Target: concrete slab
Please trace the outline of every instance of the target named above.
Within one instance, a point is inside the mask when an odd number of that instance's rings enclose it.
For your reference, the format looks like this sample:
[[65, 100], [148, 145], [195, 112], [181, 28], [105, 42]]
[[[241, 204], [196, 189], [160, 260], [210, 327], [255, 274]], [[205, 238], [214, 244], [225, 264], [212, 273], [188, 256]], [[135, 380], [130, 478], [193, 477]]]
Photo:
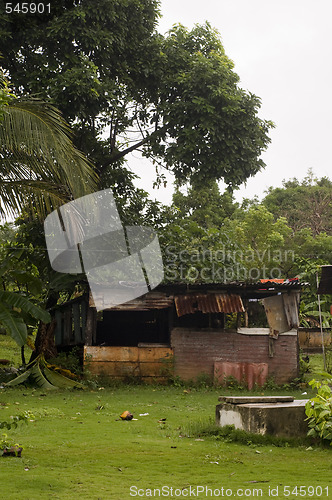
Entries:
[[[293, 400], [292, 401], [266, 402], [250, 402], [246, 403], [242, 402], [233, 403], [227, 402], [223, 402], [216, 406], [216, 422], [218, 426], [232, 425], [236, 428], [249, 432], [263, 435], [267, 434], [279, 437], [298, 437], [305, 436], [308, 431], [308, 425], [306, 421], [305, 408], [306, 400]], [[241, 398], [235, 397], [234, 400], [238, 400]], [[242, 399], [254, 399], [245, 397]]]
[[221, 402], [236, 404], [257, 403], [267, 403], [290, 402], [294, 401], [294, 397], [290, 396], [221, 396], [217, 399]]

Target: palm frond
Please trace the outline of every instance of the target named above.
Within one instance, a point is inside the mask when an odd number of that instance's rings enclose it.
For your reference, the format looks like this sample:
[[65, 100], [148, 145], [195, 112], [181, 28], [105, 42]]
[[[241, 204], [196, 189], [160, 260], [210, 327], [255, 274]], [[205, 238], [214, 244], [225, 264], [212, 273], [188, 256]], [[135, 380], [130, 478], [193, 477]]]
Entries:
[[9, 210], [16, 212], [24, 207], [27, 201], [38, 205], [36, 210], [41, 210], [44, 215], [49, 208], [53, 209], [70, 199], [77, 198], [96, 190], [97, 177], [90, 163], [80, 151], [73, 144], [69, 127], [57, 109], [50, 104], [32, 98], [25, 100], [15, 99], [6, 107], [6, 111], [0, 124], [0, 196], [1, 200], [0, 213]]

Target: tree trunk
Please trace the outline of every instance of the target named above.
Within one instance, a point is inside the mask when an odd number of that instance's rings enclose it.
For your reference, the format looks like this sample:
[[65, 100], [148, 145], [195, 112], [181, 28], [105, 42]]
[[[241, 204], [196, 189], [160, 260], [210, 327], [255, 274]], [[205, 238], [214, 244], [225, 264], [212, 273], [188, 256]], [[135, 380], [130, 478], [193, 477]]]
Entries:
[[35, 345], [35, 349], [31, 355], [30, 362], [34, 359], [40, 354], [43, 354], [46, 359], [52, 358], [57, 356], [57, 351], [54, 340], [54, 333], [56, 324], [56, 320], [54, 318], [51, 323], [47, 324], [40, 322], [36, 338]]

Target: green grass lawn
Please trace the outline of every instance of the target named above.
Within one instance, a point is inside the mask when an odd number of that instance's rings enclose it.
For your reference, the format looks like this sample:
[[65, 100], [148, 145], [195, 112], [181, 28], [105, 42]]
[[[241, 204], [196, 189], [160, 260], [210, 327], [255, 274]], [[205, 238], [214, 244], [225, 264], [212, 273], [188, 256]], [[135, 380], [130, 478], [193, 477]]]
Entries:
[[[202, 387], [198, 388], [123, 385], [118, 387], [97, 387], [80, 391], [45, 391], [28, 387], [0, 388], [0, 422], [29, 409], [34, 415], [33, 421], [6, 432], [13, 442], [23, 444], [22, 458], [0, 457], [0, 483], [3, 494], [1, 498], [27, 500], [59, 499], [64, 500], [89, 499], [166, 498], [214, 498], [225, 497], [294, 498], [301, 496], [316, 498], [329, 498], [332, 494], [332, 448], [314, 445], [304, 439], [301, 443], [260, 440], [248, 435], [235, 442], [218, 434], [214, 425], [215, 407], [221, 394], [248, 394], [240, 390]], [[0, 335], [0, 356], [11, 360], [18, 366], [20, 362], [19, 349], [15, 348], [8, 337]], [[296, 390], [263, 390], [249, 394], [291, 394], [297, 398], [308, 398], [312, 394], [307, 387]], [[123, 421], [118, 416], [125, 410], [131, 411], [137, 420]], [[315, 358], [312, 366], [319, 367], [320, 360]]]
[[[10, 361], [12, 366], [17, 367], [21, 364], [21, 357], [20, 350], [16, 342], [8, 335], [0, 334], [0, 359], [6, 359]], [[27, 348], [27, 352], [28, 350], [30, 348]]]
[[[149, 497], [149, 489], [168, 488], [163, 491], [171, 497], [171, 487], [175, 498], [175, 492], [191, 493], [189, 488], [200, 486], [216, 489], [227, 488], [236, 498], [239, 487], [260, 498], [269, 498], [269, 488], [279, 488], [279, 498], [284, 498], [283, 487], [307, 486], [329, 488], [332, 494], [332, 449], [315, 446], [308, 449], [308, 442], [297, 446], [277, 446], [268, 442], [258, 445], [250, 441], [240, 444], [221, 439], [212, 432], [200, 435], [196, 429], [211, 428], [220, 389], [186, 389], [178, 387], [123, 386], [98, 390], [44, 392], [30, 388], [2, 389], [0, 393], [0, 421], [26, 410], [34, 412], [35, 420], [6, 433], [24, 446], [22, 458], [0, 458], [0, 483], [6, 499], [36, 500], [41, 499], [121, 499], [135, 497]], [[118, 420], [123, 410], [130, 410], [138, 420], [128, 421]], [[198, 494], [200, 498], [218, 498], [208, 490]], [[328, 498], [324, 489], [322, 498]], [[157, 422], [165, 417], [165, 423]]]

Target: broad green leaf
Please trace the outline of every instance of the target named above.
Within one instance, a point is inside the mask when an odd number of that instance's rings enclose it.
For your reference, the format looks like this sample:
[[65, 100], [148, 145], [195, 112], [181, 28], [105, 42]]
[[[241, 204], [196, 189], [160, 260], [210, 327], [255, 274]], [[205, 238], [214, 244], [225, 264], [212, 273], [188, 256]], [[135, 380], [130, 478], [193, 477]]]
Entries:
[[0, 301], [9, 305], [13, 307], [21, 309], [25, 312], [29, 314], [33, 317], [45, 323], [49, 323], [51, 321], [51, 317], [49, 313], [43, 309], [35, 305], [30, 301], [26, 298], [20, 294], [12, 292], [8, 292], [0, 291]]
[[11, 270], [10, 273], [10, 277], [18, 283], [22, 284], [27, 285], [29, 292], [35, 295], [37, 295], [41, 293], [43, 284], [41, 280], [35, 276], [33, 276], [30, 272], [19, 270]]
[[28, 370], [27, 370], [17, 377], [13, 379], [6, 383], [5, 382], [5, 386], [15, 386], [20, 384], [24, 382], [28, 379], [30, 375], [32, 370], [30, 369]]
[[[8, 308], [4, 304], [0, 302], [0, 322], [5, 328], [10, 335], [17, 343], [21, 347], [26, 343], [27, 335], [27, 329], [26, 325], [21, 317], [20, 317], [13, 311]], [[5, 293], [4, 291], [0, 293]]]
[[42, 372], [40, 368], [39, 363], [36, 363], [33, 367], [31, 371], [31, 375], [34, 380], [38, 386], [44, 389], [56, 389], [56, 387], [49, 382], [46, 378]]
[[45, 376], [51, 384], [57, 387], [62, 388], [84, 388], [84, 386], [78, 382], [70, 379], [66, 377], [61, 374], [49, 369], [45, 366], [43, 370]]

